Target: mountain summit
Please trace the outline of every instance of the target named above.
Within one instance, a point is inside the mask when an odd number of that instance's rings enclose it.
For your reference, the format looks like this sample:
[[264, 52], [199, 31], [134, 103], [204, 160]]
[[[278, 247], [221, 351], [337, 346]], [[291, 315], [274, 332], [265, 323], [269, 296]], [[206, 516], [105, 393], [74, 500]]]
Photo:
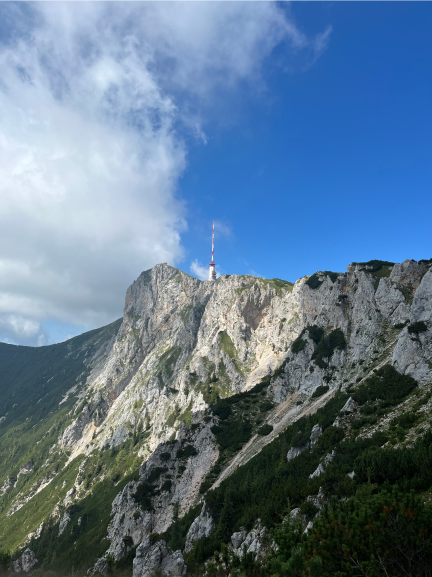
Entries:
[[[37, 560], [34, 571], [84, 572], [89, 569], [104, 574], [114, 568], [139, 577], [158, 571], [175, 577], [194, 567], [213, 555], [215, 543], [230, 543], [232, 554], [240, 556], [245, 543], [253, 554], [272, 555], [263, 544], [273, 522], [257, 496], [254, 511], [226, 492], [236, 475], [249, 475], [244, 495], [256, 463], [275, 450], [282, 468], [309, 458], [301, 486], [323, 494], [312, 505], [318, 513], [327, 490], [320, 480], [328, 467], [336, 466], [340, 445], [355, 435], [359, 440], [380, 436], [379, 450], [412, 446], [431, 425], [425, 414], [429, 400], [413, 409], [419, 391], [428, 392], [432, 382], [432, 261], [408, 261], [398, 264], [382, 261], [350, 264], [345, 273], [322, 271], [294, 282], [226, 274], [214, 282], [198, 280], [164, 263], [142, 273], [127, 290], [122, 320], [62, 343], [36, 349], [0, 343], [0, 450], [2, 458], [0, 473], [0, 547], [13, 550], [17, 559], [27, 547]], [[292, 472], [274, 502], [288, 497], [300, 503], [312, 503], [303, 489], [293, 489]], [[403, 435], [391, 437], [391, 423], [408, 411], [414, 415]], [[298, 506], [300, 516], [313, 526], [306, 504]], [[349, 483], [360, 483], [361, 474], [354, 468]]]

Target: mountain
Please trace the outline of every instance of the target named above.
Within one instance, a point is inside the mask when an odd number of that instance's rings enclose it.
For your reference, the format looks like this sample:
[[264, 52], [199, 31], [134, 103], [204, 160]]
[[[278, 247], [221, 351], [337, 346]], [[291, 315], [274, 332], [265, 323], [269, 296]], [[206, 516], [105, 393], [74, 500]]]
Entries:
[[[413, 492], [427, 501], [432, 483], [432, 441], [429, 434], [432, 384], [432, 261], [406, 261], [400, 264], [383, 261], [350, 264], [345, 273], [322, 271], [294, 282], [225, 274], [215, 282], [198, 280], [164, 263], [142, 273], [126, 292], [123, 319], [60, 344], [37, 348], [0, 344], [0, 549], [13, 551], [16, 571], [30, 561], [35, 573], [84, 574], [89, 570], [143, 577], [155, 572], [174, 576], [201, 572], [204, 561], [211, 560], [207, 572], [246, 573], [285, 574], [298, 556], [307, 575], [319, 570], [326, 554], [309, 554], [309, 539], [331, 526], [339, 509], [351, 519], [344, 507], [384, 507], [383, 491], [402, 490], [399, 504]], [[416, 501], [409, 510], [423, 507]], [[293, 544], [285, 551], [281, 543]]]

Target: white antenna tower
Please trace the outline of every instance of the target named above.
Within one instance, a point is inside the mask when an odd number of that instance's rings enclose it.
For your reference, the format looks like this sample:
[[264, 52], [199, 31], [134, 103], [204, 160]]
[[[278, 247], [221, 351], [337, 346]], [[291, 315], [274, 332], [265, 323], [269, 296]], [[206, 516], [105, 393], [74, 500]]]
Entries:
[[213, 220], [212, 241], [212, 258], [209, 267], [209, 281], [216, 281], [216, 273], [214, 259], [214, 220]]

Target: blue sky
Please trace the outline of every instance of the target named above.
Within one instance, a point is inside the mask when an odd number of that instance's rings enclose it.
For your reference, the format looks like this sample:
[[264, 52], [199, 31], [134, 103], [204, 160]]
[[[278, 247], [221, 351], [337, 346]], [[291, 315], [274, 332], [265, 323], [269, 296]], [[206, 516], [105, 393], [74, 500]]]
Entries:
[[233, 236], [219, 238], [216, 230], [216, 260], [224, 272], [250, 274], [294, 280], [317, 270], [344, 271], [350, 262], [377, 258], [399, 262], [407, 258], [432, 258], [430, 231], [432, 167], [432, 35], [432, 5], [428, 3], [335, 2], [331, 3], [298, 3], [291, 7], [297, 20], [309, 34], [332, 25], [331, 38], [327, 49], [315, 64], [303, 72], [285, 73], [270, 58], [266, 76], [267, 92], [259, 98], [245, 90], [241, 96], [238, 121], [228, 128], [220, 126], [214, 117], [207, 130], [212, 136], [206, 146], [194, 147], [189, 156], [189, 166], [179, 188], [190, 203], [189, 231], [182, 237], [188, 252], [205, 264], [209, 259], [209, 228], [203, 230], [202, 221], [206, 215], [229, 225]]
[[126, 289], [141, 271], [165, 260], [189, 273], [205, 275], [210, 258], [211, 220], [216, 219], [216, 261], [220, 272], [277, 277], [292, 281], [318, 270], [344, 271], [350, 262], [377, 258], [399, 262], [407, 258], [430, 258], [432, 91], [432, 6], [429, 2], [168, 3], [0, 3], [0, 157], [0, 191], [3, 201], [0, 223], [0, 341], [42, 346], [107, 323], [121, 316]]

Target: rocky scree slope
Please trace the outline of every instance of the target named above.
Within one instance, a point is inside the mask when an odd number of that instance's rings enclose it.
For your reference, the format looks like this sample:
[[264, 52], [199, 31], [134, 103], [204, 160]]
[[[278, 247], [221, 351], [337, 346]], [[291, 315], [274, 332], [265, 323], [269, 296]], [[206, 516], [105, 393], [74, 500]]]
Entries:
[[[44, 432], [44, 443], [50, 435], [49, 457], [38, 467], [39, 481], [22, 489], [10, 474], [4, 481], [2, 509], [7, 545], [15, 547], [29, 540], [48, 543], [45, 564], [51, 561], [63, 538], [65, 558], [78, 560], [71, 543], [81, 542], [82, 563], [99, 554], [102, 560], [111, 555], [116, 562], [135, 556], [135, 548], [153, 534], [168, 531], [176, 514], [186, 520], [192, 515], [205, 491], [240, 465], [248, 462], [285, 428], [319, 409], [337, 390], [360, 384], [374, 369], [390, 364], [425, 387], [432, 379], [431, 311], [432, 307], [432, 275], [430, 261], [406, 261], [401, 264], [375, 262], [350, 264], [346, 273], [320, 272], [292, 283], [235, 275], [222, 277], [215, 283], [201, 282], [167, 265], [159, 265], [141, 274], [128, 290], [122, 322], [108, 331], [109, 337], [85, 354], [85, 381], [77, 376], [64, 401], [53, 414], [64, 411], [55, 426]], [[93, 531], [97, 546], [85, 553], [86, 531]], [[113, 514], [92, 514], [111, 498]], [[23, 454], [14, 467], [34, 467]], [[56, 492], [48, 500], [46, 484], [54, 481]], [[9, 436], [13, 428], [7, 414], [2, 425]], [[220, 408], [221, 399], [233, 399], [228, 409]], [[24, 535], [20, 512], [29, 518]], [[54, 541], [52, 537], [62, 522], [62, 532]], [[231, 435], [233, 425], [239, 434]]]

